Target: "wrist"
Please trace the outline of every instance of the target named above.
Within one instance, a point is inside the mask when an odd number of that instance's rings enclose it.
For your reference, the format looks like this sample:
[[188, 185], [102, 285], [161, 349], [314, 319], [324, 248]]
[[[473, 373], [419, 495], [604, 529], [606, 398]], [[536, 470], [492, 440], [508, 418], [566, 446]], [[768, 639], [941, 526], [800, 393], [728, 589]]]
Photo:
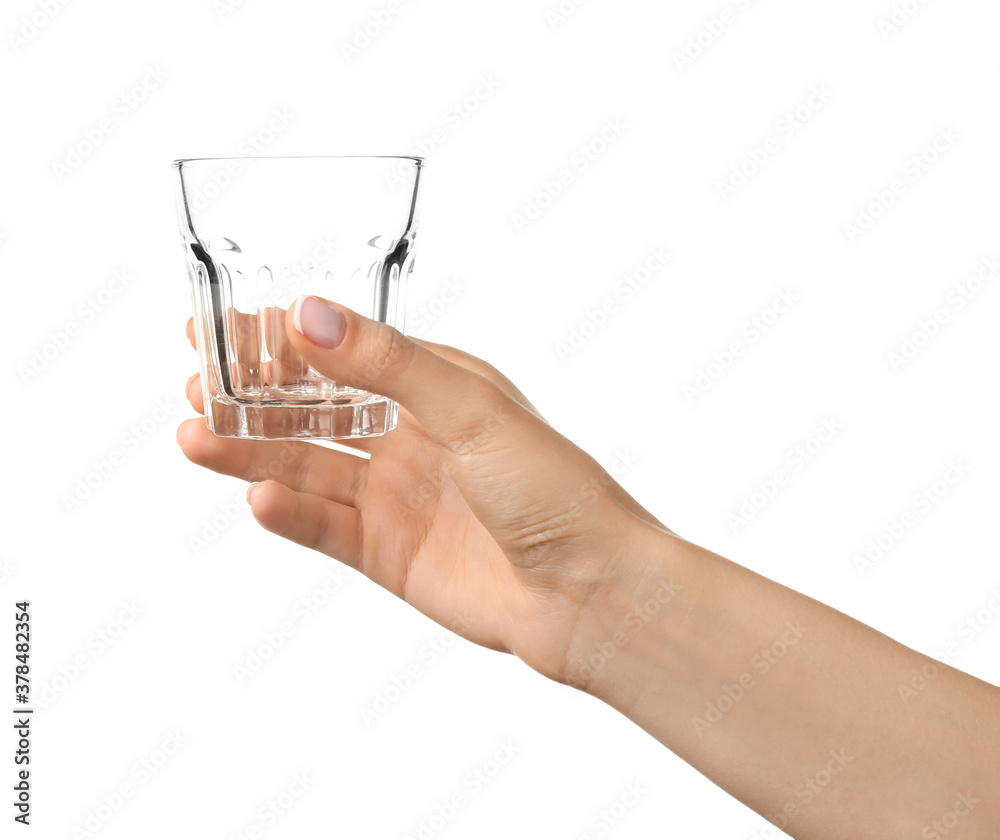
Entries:
[[597, 589], [582, 611], [567, 652], [565, 672], [561, 681], [607, 702], [626, 714], [664, 673], [665, 659], [671, 655], [672, 642], [680, 625], [684, 591], [690, 586], [690, 543], [665, 530], [627, 515], [627, 521], [615, 555], [607, 560], [607, 583]]

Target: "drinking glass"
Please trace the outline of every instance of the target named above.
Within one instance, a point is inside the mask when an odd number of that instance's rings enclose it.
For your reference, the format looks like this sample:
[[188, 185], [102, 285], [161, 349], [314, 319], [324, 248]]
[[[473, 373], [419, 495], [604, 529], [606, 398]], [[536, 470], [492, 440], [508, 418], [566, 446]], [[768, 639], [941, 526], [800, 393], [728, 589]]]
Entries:
[[401, 330], [405, 328], [406, 286], [413, 267], [418, 214], [418, 190], [423, 161], [420, 157], [356, 156], [348, 157], [267, 157], [181, 159], [173, 162], [180, 230], [188, 269], [207, 425], [218, 436], [265, 439], [342, 439], [381, 435], [395, 428], [398, 406], [388, 398], [327, 379], [310, 366], [292, 347], [285, 329], [285, 313], [299, 295], [314, 295], [334, 301]]

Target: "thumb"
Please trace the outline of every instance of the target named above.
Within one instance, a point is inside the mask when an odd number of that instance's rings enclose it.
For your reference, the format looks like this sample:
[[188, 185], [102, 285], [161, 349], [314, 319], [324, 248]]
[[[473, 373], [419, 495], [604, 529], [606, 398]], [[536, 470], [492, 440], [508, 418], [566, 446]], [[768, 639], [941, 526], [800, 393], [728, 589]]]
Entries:
[[587, 514], [605, 512], [622, 491], [599, 464], [489, 379], [444, 358], [387, 325], [367, 318], [343, 306], [303, 295], [286, 315], [286, 328], [292, 345], [318, 372], [340, 383], [386, 396], [404, 406], [432, 438], [449, 450], [459, 469], [453, 475], [476, 516], [498, 539], [511, 558], [543, 557], [547, 550], [579, 535], [606, 517]]
[[364, 317], [340, 304], [334, 304], [321, 298], [302, 295], [286, 313], [286, 330], [293, 347], [315, 370], [337, 382], [387, 397], [403, 405], [434, 439], [459, 453], [468, 448], [491, 417], [507, 418], [516, 403], [490, 380], [446, 359], [414, 341], [389, 325]]

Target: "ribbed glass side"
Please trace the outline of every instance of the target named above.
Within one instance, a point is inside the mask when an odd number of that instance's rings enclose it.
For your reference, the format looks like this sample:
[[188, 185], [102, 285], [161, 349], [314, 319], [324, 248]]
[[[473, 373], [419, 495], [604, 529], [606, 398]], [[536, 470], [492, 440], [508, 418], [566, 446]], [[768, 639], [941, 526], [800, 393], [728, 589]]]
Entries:
[[[286, 330], [288, 309], [299, 295], [310, 294], [338, 302], [376, 320], [402, 329], [405, 316], [405, 285], [413, 263], [420, 161], [412, 159], [257, 158], [237, 161], [224, 190], [213, 176], [222, 161], [178, 161], [178, 211], [189, 271], [207, 422], [218, 435], [272, 439], [307, 438], [339, 439], [383, 434], [396, 426], [397, 407], [390, 399], [326, 378], [296, 352]], [[400, 189], [398, 171], [407, 175], [409, 189]]]

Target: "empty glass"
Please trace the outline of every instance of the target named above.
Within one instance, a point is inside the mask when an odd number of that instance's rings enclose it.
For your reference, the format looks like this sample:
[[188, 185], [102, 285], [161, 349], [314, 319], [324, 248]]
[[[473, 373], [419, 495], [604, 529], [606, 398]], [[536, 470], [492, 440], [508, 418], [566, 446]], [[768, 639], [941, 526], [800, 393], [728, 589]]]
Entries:
[[423, 159], [415, 157], [251, 157], [174, 160], [180, 229], [188, 267], [207, 423], [217, 436], [274, 439], [321, 438], [331, 440], [382, 435], [396, 425], [397, 405], [388, 398], [329, 380], [310, 367], [294, 350], [285, 331], [285, 313], [301, 293], [327, 298], [399, 329], [404, 329], [406, 284], [412, 268], [418, 212], [418, 188]]

